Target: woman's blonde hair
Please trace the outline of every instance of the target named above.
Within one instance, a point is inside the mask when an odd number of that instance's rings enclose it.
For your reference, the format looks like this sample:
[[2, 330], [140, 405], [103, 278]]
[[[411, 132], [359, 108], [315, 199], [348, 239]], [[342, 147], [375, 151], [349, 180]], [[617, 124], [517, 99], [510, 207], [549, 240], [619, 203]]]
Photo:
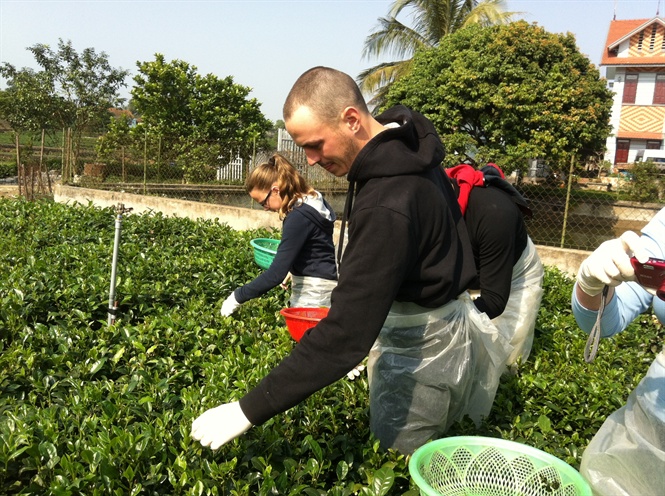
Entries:
[[281, 220], [292, 210], [296, 203], [305, 196], [315, 194], [314, 190], [287, 159], [280, 154], [276, 153], [266, 162], [261, 164], [252, 170], [245, 181], [245, 187], [248, 194], [256, 189], [263, 190], [270, 190], [276, 182], [282, 202], [278, 212]]

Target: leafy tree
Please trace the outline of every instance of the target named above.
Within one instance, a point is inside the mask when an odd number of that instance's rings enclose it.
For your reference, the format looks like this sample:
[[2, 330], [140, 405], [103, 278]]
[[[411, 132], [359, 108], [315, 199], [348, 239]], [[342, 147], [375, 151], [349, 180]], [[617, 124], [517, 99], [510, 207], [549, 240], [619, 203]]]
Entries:
[[155, 132], [164, 136], [192, 135], [193, 119], [190, 101], [194, 96], [194, 92], [196, 77], [196, 68], [183, 61], [176, 60], [166, 64], [163, 54], [156, 54], [156, 61], [136, 63], [140, 72], [134, 76], [135, 85], [132, 89], [132, 104], [145, 123]]
[[154, 61], [137, 63], [139, 73], [134, 77], [135, 85], [132, 91], [132, 106], [142, 118], [139, 128], [160, 142], [160, 154], [164, 159], [180, 162], [187, 180], [201, 180], [214, 178], [214, 168], [219, 162], [219, 158], [238, 154], [247, 158], [256, 146], [263, 148], [267, 146], [266, 133], [272, 129], [272, 123], [263, 116], [258, 100], [247, 98], [251, 89], [234, 83], [231, 76], [222, 79], [212, 74], [199, 75], [196, 67], [178, 59], [167, 63], [162, 54], [156, 54]]
[[[357, 79], [364, 93], [375, 94], [370, 103], [379, 107], [384, 103], [386, 94], [391, 84], [409, 72], [412, 57], [418, 50], [438, 46], [444, 37], [462, 28], [472, 24], [489, 25], [507, 23], [515, 13], [505, 12], [503, 6], [504, 0], [394, 0], [387, 17], [379, 18], [377, 29], [366, 38], [362, 54], [366, 59], [379, 58], [385, 55], [396, 56], [398, 60], [378, 64], [361, 72]], [[404, 13], [412, 13], [413, 25], [409, 26], [396, 18]]]
[[132, 126], [134, 119], [131, 112], [121, 112], [116, 116], [111, 117], [106, 134], [105, 134], [98, 139], [96, 147], [98, 156], [101, 160], [112, 166], [116, 164], [120, 164], [120, 177], [122, 181], [126, 181], [125, 164], [126, 160], [136, 163], [140, 161], [143, 151], [143, 141], [135, 137], [132, 132], [134, 128]]
[[480, 161], [492, 160], [501, 163], [508, 172], [518, 165], [526, 169], [526, 158], [545, 158], [551, 164], [567, 164], [572, 153], [583, 160], [604, 148], [610, 129], [609, 121], [612, 97], [598, 71], [578, 49], [573, 35], [551, 34], [534, 24], [521, 21], [507, 25], [487, 27], [471, 26], [450, 35], [436, 48], [421, 51], [414, 57], [412, 72], [393, 85], [388, 95], [387, 105], [402, 103], [423, 113], [433, 121], [445, 144], [451, 164], [460, 159], [451, 156], [451, 152], [463, 154], [473, 151]]
[[[63, 106], [61, 99], [53, 94], [53, 87], [45, 72], [37, 72], [27, 68], [17, 70], [5, 63], [0, 68], [0, 75], [8, 78], [8, 89], [2, 92], [0, 103], [0, 114], [12, 129], [15, 141], [16, 170], [19, 182], [19, 192], [32, 199], [34, 191], [33, 185], [34, 174], [27, 173], [21, 165], [30, 162], [34, 162], [32, 142], [29, 146], [21, 146], [21, 136], [27, 133], [32, 134], [31, 139], [35, 139], [40, 131], [42, 148], [44, 144], [45, 129], [52, 129], [59, 111]], [[43, 187], [41, 171], [44, 164], [41, 157], [39, 161], [38, 187]], [[28, 177], [32, 178], [28, 185]]]
[[[119, 89], [126, 85], [125, 81], [128, 71], [114, 68], [109, 64], [108, 56], [103, 52], [97, 54], [93, 48], [86, 48], [79, 54], [73, 47], [71, 41], [64, 42], [61, 38], [55, 51], [45, 44], [37, 44], [29, 48], [42, 71], [34, 72], [29, 69], [19, 69], [6, 62], [0, 69], [0, 75], [8, 79], [8, 91], [13, 91], [23, 99], [22, 103], [16, 102], [12, 115], [17, 125], [24, 125], [29, 127], [70, 128], [72, 133], [72, 150], [74, 164], [77, 159], [83, 132], [91, 128], [97, 128], [107, 122], [109, 108], [119, 105], [123, 100], [118, 96]], [[37, 103], [26, 109], [27, 102]]]
[[52, 84], [45, 72], [36, 72], [28, 68], [17, 70], [5, 63], [0, 69], [0, 75], [8, 79], [8, 87], [3, 93], [3, 97], [0, 103], [0, 114], [9, 124], [16, 133], [28, 131], [39, 131], [46, 128], [52, 128], [56, 121], [54, 117], [61, 107], [62, 101], [54, 95]]
[[80, 133], [90, 128], [106, 124], [109, 108], [121, 105], [124, 100], [118, 96], [119, 88], [127, 86], [125, 80], [130, 71], [114, 68], [110, 65], [108, 55], [104, 52], [98, 53], [92, 48], [86, 48], [79, 54], [73, 47], [71, 41], [64, 42], [60, 38], [56, 52], [43, 43], [29, 48], [38, 63], [46, 72], [53, 83], [55, 91], [68, 104], [69, 120], [65, 117], [61, 118], [62, 124], [69, 124]]

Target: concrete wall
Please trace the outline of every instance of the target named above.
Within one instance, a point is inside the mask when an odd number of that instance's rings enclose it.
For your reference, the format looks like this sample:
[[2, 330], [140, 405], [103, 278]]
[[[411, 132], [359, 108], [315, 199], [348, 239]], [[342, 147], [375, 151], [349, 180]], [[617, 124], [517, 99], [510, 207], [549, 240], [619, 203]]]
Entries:
[[[160, 212], [165, 215], [198, 219], [215, 219], [237, 230], [261, 228], [281, 228], [281, 222], [275, 213], [266, 211], [166, 198], [75, 187], [59, 185], [55, 185], [54, 192], [55, 201], [63, 203], [80, 203], [86, 205], [91, 202], [94, 206], [105, 207], [113, 207], [122, 202], [126, 208], [132, 207], [134, 213], [155, 212]], [[576, 275], [580, 263], [588, 256], [589, 252], [578, 250], [564, 249], [538, 245], [537, 250], [544, 264], [557, 267], [572, 276]], [[337, 222], [335, 237], [337, 241], [339, 234], [340, 222]]]
[[575, 277], [582, 261], [589, 256], [591, 252], [579, 250], [567, 249], [553, 247], [540, 245], [535, 246], [543, 264], [556, 267], [570, 276]]
[[258, 228], [281, 228], [281, 222], [276, 214], [259, 209], [240, 208], [220, 205], [153, 196], [149, 196], [75, 187], [57, 184], [54, 188], [54, 201], [64, 203], [78, 203], [86, 205], [91, 202], [97, 207], [114, 207], [120, 202], [127, 208], [132, 208], [133, 213], [160, 212], [164, 215], [197, 219], [217, 220], [237, 230], [242, 230]]

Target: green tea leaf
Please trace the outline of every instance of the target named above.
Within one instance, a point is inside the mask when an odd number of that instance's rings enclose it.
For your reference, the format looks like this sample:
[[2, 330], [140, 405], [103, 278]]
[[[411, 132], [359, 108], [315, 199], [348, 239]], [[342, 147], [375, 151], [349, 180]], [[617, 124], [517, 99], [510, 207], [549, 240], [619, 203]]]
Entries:
[[373, 478], [371, 486], [372, 494], [378, 496], [385, 496], [392, 487], [394, 483], [395, 475], [393, 470], [386, 467], [382, 467], [373, 474]]
[[99, 371], [103, 367], [107, 360], [106, 357], [105, 357], [98, 360], [91, 365], [89, 371], [91, 375], [93, 375]]
[[546, 416], [544, 415], [540, 415], [538, 419], [538, 424], [540, 428], [543, 433], [547, 433], [552, 431], [551, 423], [550, 419]]

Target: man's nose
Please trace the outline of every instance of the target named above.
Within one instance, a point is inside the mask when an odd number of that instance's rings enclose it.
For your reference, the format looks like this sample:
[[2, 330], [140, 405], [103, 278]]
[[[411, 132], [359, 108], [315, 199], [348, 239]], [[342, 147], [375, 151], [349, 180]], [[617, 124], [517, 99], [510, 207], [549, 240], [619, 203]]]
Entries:
[[308, 152], [307, 154], [306, 152], [307, 161], [309, 166], [313, 166], [317, 165], [320, 160], [320, 156], [318, 154], [314, 154], [310, 152]]

